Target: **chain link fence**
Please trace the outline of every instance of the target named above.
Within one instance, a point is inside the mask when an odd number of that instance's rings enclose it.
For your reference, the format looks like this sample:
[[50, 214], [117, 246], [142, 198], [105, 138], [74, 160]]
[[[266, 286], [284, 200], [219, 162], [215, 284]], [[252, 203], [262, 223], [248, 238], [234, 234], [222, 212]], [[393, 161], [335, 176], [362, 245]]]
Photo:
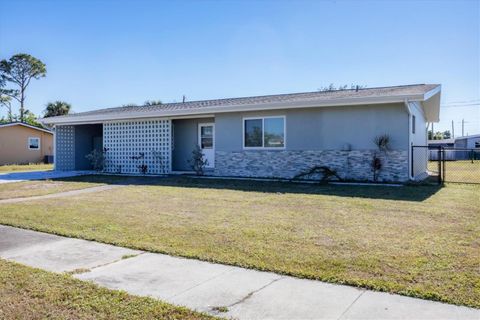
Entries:
[[480, 149], [456, 148], [449, 148], [438, 146], [412, 146], [412, 155], [411, 170], [416, 180], [434, 181], [439, 183], [446, 182], [463, 183], [480, 184]]

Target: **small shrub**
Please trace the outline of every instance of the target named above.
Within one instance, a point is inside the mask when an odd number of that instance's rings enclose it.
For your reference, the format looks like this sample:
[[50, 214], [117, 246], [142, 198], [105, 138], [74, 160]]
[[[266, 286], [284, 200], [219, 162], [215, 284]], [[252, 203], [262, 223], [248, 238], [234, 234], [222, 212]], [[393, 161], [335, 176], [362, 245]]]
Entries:
[[142, 174], [146, 174], [148, 170], [148, 166], [146, 164], [142, 164], [138, 166], [139, 169]]
[[162, 174], [167, 172], [167, 165], [163, 158], [162, 153], [161, 151], [153, 150], [152, 149], [151, 153], [153, 157], [155, 163], [158, 163]]
[[387, 134], [381, 134], [383, 135], [379, 135], [374, 138], [374, 142], [378, 149], [379, 150], [384, 152], [390, 150], [390, 136]]
[[137, 166], [137, 167], [142, 174], [146, 174], [148, 170], [148, 166], [146, 165], [144, 161], [145, 157], [145, 153], [141, 152], [138, 156], [131, 156], [131, 159], [134, 160], [141, 162], [140, 161], [140, 159], [142, 163]]
[[195, 171], [197, 175], [203, 175], [204, 173], [204, 169], [208, 164], [208, 160], [204, 158], [204, 155], [200, 147], [201, 146], [196, 145], [196, 146], [192, 152], [192, 158], [188, 162], [193, 170]]
[[[391, 140], [389, 135], [387, 134], [383, 134], [375, 137], [373, 142], [377, 147], [378, 150], [385, 153], [391, 149], [390, 146], [390, 142]], [[383, 166], [383, 165], [382, 161], [377, 152], [374, 152], [371, 163], [371, 166], [373, 174], [373, 181], [377, 182], [379, 177], [380, 171], [382, 170]]]
[[108, 149], [106, 148], [105, 148], [101, 151], [95, 149], [85, 156], [90, 162], [94, 170], [98, 171], [102, 171], [104, 169], [106, 160], [106, 153]]
[[378, 180], [379, 174], [383, 166], [381, 159], [378, 157], [377, 153], [374, 153], [371, 164], [373, 175], [373, 179], [376, 183]]

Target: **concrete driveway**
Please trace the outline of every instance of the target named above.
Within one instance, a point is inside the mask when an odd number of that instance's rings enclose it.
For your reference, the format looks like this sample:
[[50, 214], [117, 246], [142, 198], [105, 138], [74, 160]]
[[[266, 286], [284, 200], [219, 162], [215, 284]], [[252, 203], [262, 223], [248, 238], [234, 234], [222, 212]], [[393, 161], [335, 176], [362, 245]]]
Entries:
[[95, 173], [95, 171], [60, 171], [47, 170], [43, 171], [18, 172], [4, 173], [0, 173], [0, 184], [17, 182], [33, 180], [41, 180], [59, 178], [71, 177], [75, 176], [91, 174]]
[[[286, 276], [236, 267], [127, 249], [84, 240], [73, 239], [0, 225], [0, 257], [54, 272], [77, 271], [76, 277], [83, 280], [88, 280], [108, 288], [124, 290], [132, 294], [157, 298], [178, 305], [228, 318], [249, 319], [480, 319], [480, 310], [367, 290]], [[223, 307], [228, 312], [220, 312], [218, 307]]]

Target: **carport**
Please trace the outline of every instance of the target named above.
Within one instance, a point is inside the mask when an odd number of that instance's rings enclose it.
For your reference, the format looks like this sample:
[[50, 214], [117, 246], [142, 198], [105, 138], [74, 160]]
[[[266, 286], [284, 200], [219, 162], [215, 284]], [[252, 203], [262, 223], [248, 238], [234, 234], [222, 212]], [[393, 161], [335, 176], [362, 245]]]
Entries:
[[94, 150], [102, 151], [103, 147], [103, 124], [87, 124], [85, 125], [75, 125], [75, 170], [89, 170], [93, 169], [92, 165], [86, 156]]

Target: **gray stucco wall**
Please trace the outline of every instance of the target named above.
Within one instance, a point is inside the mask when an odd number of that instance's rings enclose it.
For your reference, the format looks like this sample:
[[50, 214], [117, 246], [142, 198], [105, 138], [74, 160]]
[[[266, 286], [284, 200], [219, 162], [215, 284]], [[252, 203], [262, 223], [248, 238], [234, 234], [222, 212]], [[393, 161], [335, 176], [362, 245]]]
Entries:
[[[409, 133], [410, 137], [410, 141], [411, 145], [416, 146], [425, 146], [428, 144], [427, 139], [427, 135], [426, 120], [423, 115], [422, 106], [419, 102], [411, 102], [410, 107], [412, 114], [409, 119], [410, 125]], [[416, 180], [420, 180], [424, 179], [428, 177], [427, 169], [428, 157], [428, 150], [425, 148], [414, 148], [412, 158], [413, 156], [413, 170], [412, 175]], [[415, 116], [415, 132], [414, 134], [412, 128], [413, 126], [413, 116]]]
[[[295, 109], [260, 112], [252, 112], [217, 114], [215, 118], [216, 132], [215, 175], [224, 176], [268, 177], [277, 178], [291, 178], [303, 171], [317, 165], [324, 165], [337, 171], [342, 178], [349, 180], [373, 180], [371, 164], [376, 147], [373, 141], [376, 135], [387, 134], [391, 137], [391, 151], [387, 153], [378, 153], [383, 165], [378, 181], [408, 181], [408, 165], [409, 117], [403, 104], [389, 104], [306, 109]], [[286, 146], [284, 150], [243, 150], [243, 117], [272, 116], [286, 116]], [[350, 150], [343, 150], [346, 145], [350, 145]]]
[[192, 170], [187, 161], [191, 159], [193, 150], [198, 143], [198, 123], [210, 123], [215, 122], [215, 118], [196, 118], [194, 119], [180, 119], [172, 121], [174, 129], [174, 148], [172, 152], [172, 170], [181, 171], [188, 171]]
[[387, 105], [376, 105], [354, 106], [322, 108], [294, 109], [260, 112], [250, 112], [217, 114], [215, 118], [216, 128], [216, 151], [238, 151], [243, 150], [242, 142], [243, 126], [242, 117], [286, 115], [286, 150], [337, 150], [342, 148], [345, 143], [350, 144], [352, 149], [357, 150], [376, 148], [372, 141], [376, 135], [387, 133], [391, 138], [392, 149], [408, 149], [408, 115], [403, 104], [391, 104]]
[[103, 133], [103, 129], [101, 124], [95, 124], [91, 125], [75, 125], [75, 170], [89, 170], [93, 168], [90, 162], [86, 157], [94, 148], [94, 137], [101, 137]]

